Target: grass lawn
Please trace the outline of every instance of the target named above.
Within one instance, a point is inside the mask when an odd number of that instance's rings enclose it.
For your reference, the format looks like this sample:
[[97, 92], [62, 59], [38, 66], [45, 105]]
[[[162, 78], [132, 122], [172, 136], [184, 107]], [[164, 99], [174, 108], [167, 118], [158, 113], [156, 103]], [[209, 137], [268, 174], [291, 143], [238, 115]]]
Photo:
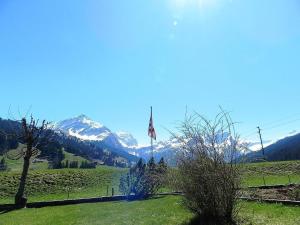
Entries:
[[50, 207], [38, 209], [26, 209], [15, 211], [0, 215], [0, 224], [3, 225], [38, 225], [36, 224], [43, 225], [78, 224], [82, 225], [91, 224], [107, 225], [120, 224], [131, 224], [129, 225], [138, 224], [159, 224], [157, 225], [166, 224], [180, 224], [188, 220], [193, 216], [180, 205], [181, 199], [177, 197], [162, 197], [162, 198], [146, 200], [145, 201], [123, 202], [97, 203], [93, 204], [85, 204], [69, 206], [54, 207]]
[[[182, 197], [176, 196], [168, 196], [142, 201], [125, 202], [127, 201], [88, 204], [84, 204], [68, 206], [49, 207], [37, 209], [24, 209], [0, 214], [0, 225], [60, 225], [64, 224], [81, 225], [93, 224], [110, 225], [133, 225], [137, 225], [141, 224], [146, 225], [177, 225], [187, 225], [194, 215], [182, 206]], [[290, 207], [273, 204], [265, 204], [242, 202], [241, 205], [242, 207], [240, 215], [243, 220], [244, 224], [285, 225], [291, 225], [300, 224], [300, 207]]]
[[294, 206], [285, 206], [281, 204], [269, 204], [265, 203], [247, 202], [242, 202], [241, 205], [242, 207], [240, 212], [240, 216], [246, 225], [296, 225], [300, 224], [300, 207]]

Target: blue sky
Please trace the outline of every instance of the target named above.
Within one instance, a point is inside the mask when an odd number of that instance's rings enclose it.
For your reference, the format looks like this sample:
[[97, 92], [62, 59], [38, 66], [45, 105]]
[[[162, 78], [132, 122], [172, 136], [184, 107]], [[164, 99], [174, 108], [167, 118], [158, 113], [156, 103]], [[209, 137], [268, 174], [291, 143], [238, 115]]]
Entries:
[[152, 0], [145, 1], [137, 0], [43, 0], [0, 0], [0, 91], [1, 95], [0, 116], [6, 118], [10, 107], [14, 115], [18, 117], [18, 111], [24, 114], [31, 105], [35, 116], [52, 121], [56, 121], [75, 116], [83, 113], [107, 126], [114, 131], [123, 130], [131, 132], [142, 143], [148, 143], [147, 131], [150, 104], [154, 110], [154, 121], [159, 139], [169, 137], [165, 128], [171, 129], [184, 117], [186, 106], [190, 112], [196, 111], [210, 117], [217, 113], [219, 105], [230, 111], [233, 119], [239, 123], [237, 127], [242, 136], [256, 141], [255, 126], [262, 125], [265, 139], [272, 139], [280, 137], [300, 128], [300, 106], [299, 102], [300, 68], [300, 3], [296, 0]]

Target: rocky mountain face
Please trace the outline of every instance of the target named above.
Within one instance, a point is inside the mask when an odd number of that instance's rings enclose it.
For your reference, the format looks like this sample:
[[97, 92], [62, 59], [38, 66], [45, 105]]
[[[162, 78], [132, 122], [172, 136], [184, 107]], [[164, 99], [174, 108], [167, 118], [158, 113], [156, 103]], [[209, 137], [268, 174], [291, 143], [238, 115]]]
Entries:
[[[150, 145], [146, 146], [139, 146], [137, 141], [129, 132], [114, 132], [100, 123], [94, 121], [84, 115], [73, 118], [64, 120], [56, 124], [55, 128], [61, 131], [67, 135], [72, 136], [84, 141], [92, 141], [99, 144], [103, 148], [107, 147], [113, 151], [126, 157], [128, 155], [140, 157], [147, 160], [152, 156], [152, 149]], [[270, 160], [282, 159], [280, 160], [289, 159], [300, 158], [299, 153], [300, 140], [299, 135], [287, 137], [277, 142], [273, 142], [269, 140], [264, 143], [266, 147], [266, 154], [270, 156]], [[169, 139], [171, 140], [162, 141], [154, 143], [153, 148], [153, 157], [158, 161], [162, 156], [167, 161], [169, 165], [176, 165], [177, 159], [177, 155], [179, 151], [179, 144], [176, 139]], [[244, 153], [239, 153], [234, 157], [246, 157], [248, 161], [254, 159], [259, 156], [260, 142], [254, 142], [243, 140], [239, 144], [243, 149]], [[227, 134], [223, 134], [222, 136], [216, 137], [218, 142], [226, 141], [231, 138]]]
[[138, 142], [133, 136], [133, 135], [127, 132], [119, 131], [120, 132], [116, 132], [115, 134], [118, 140], [123, 147], [128, 148], [133, 148], [138, 146]]
[[[100, 123], [96, 122], [92, 120], [88, 117], [84, 115], [79, 116], [74, 118], [64, 120], [59, 122], [55, 125], [55, 129], [59, 130], [67, 135], [71, 136], [87, 141], [93, 141], [97, 143], [102, 146], [110, 148], [119, 153], [124, 153], [125, 152], [135, 156], [137, 156], [147, 160], [152, 156], [152, 150], [151, 146], [139, 146], [137, 140], [130, 133], [121, 131], [115, 132], [112, 131], [108, 128]], [[176, 143], [175, 139], [162, 142], [158, 142], [154, 144], [153, 149], [155, 159], [158, 160], [163, 157], [172, 164], [175, 164]]]
[[97, 122], [93, 121], [86, 116], [85, 115], [81, 115], [79, 116], [74, 118], [68, 119], [58, 122], [55, 126], [55, 128], [63, 132], [68, 135], [76, 137], [82, 140], [91, 141], [100, 141], [107, 145], [112, 147], [114, 148], [118, 148], [122, 147], [122, 144], [118, 141], [118, 136], [111, 132], [108, 128], [101, 124]]

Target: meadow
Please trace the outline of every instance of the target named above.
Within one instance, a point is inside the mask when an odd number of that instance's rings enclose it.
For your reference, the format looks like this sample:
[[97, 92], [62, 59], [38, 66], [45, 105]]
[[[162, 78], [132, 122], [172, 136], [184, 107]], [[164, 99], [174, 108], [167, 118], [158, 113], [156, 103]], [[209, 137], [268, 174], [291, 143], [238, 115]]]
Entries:
[[242, 187], [255, 186], [259, 186], [264, 185], [264, 179], [266, 184], [266, 185], [287, 184], [291, 183], [295, 183], [300, 184], [300, 161], [280, 161], [276, 162], [272, 162], [250, 163], [244, 164], [241, 169], [242, 175]]
[[[122, 174], [126, 172], [126, 169], [104, 166], [99, 166], [95, 169], [47, 169], [46, 161], [41, 163], [33, 163], [29, 172], [26, 189], [26, 194], [28, 197], [29, 202], [48, 200], [57, 200], [79, 198], [96, 197], [110, 195], [112, 194], [112, 188], [114, 188], [114, 193], [119, 194], [119, 179]], [[286, 161], [282, 162], [269, 162], [245, 164], [242, 168], [242, 183], [243, 187], [264, 185], [263, 176], [267, 185], [295, 183], [300, 183], [300, 161]], [[11, 160], [8, 165], [12, 169], [8, 172], [0, 172], [0, 203], [13, 203], [15, 193], [17, 188], [20, 175], [21, 166], [21, 162]], [[84, 160], [74, 155], [68, 154], [65, 160]], [[171, 189], [161, 189], [167, 191]]]
[[[26, 194], [29, 202], [35, 201], [52, 200], [92, 197], [103, 196], [107, 195], [107, 186], [110, 194], [113, 187], [116, 193], [118, 193], [119, 179], [120, 176], [125, 170], [111, 167], [102, 166], [95, 169], [70, 169], [48, 170], [50, 169], [42, 170], [31, 170], [28, 177], [26, 189]], [[18, 184], [18, 180], [20, 176], [20, 172], [5, 172], [0, 174], [0, 203], [13, 203], [13, 197], [16, 192]]]
[[[182, 197], [178, 196], [167, 196], [165, 197], [157, 197], [148, 200], [127, 202], [127, 201], [100, 203], [73, 205], [67, 206], [48, 207], [36, 209], [25, 209], [8, 212], [0, 215], [0, 225], [59, 225], [70, 224], [83, 225], [87, 224], [116, 225], [130, 225], [134, 224], [141, 225], [191, 225], [195, 221], [193, 213], [190, 212], [183, 206]], [[241, 224], [264, 225], [273, 225], [277, 224], [294, 225], [300, 223], [300, 207], [289, 207], [278, 204], [263, 204], [259, 203], [239, 202], [240, 213], [238, 219]]]
[[[182, 197], [176, 196], [171, 196], [163, 197], [159, 196], [149, 200], [128, 202], [124, 201], [64, 206], [35, 209], [24, 209], [0, 214], [0, 224], [7, 225], [12, 224], [33, 224], [66, 224], [66, 220], [68, 220], [67, 224], [176, 224], [187, 225], [192, 223], [194, 215], [185, 208], [182, 203]], [[105, 166], [99, 166], [95, 169], [47, 169], [47, 162], [40, 163], [33, 163], [29, 172], [26, 189], [26, 193], [29, 202], [40, 201], [95, 197], [111, 195], [111, 189], [114, 188], [115, 195], [119, 193], [119, 177], [128, 170]], [[287, 161], [285, 162], [270, 162], [246, 164], [242, 166], [242, 183], [244, 187], [249, 186], [264, 185], [262, 175], [268, 185], [275, 184], [300, 183], [300, 161]], [[240, 202], [237, 208], [240, 208], [239, 219], [243, 224], [299, 224], [300, 207], [288, 207], [283, 205]], [[14, 197], [17, 187], [22, 163], [17, 161], [8, 161], [10, 171], [6, 172], [0, 172], [0, 204], [7, 203], [13, 203]], [[71, 154], [67, 154], [65, 160], [84, 160]]]

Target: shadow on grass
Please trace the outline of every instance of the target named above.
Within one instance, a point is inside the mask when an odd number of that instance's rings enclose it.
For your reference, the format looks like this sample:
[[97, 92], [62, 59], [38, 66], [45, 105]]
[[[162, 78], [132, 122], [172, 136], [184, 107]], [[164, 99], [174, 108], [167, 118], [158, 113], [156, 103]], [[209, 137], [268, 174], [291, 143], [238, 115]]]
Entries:
[[0, 208], [0, 215], [1, 215], [14, 211], [18, 209], [14, 208], [11, 208], [9, 209], [3, 209], [1, 210]]
[[[58, 207], [70, 205], [88, 204], [105, 203], [109, 202], [113, 204], [119, 203], [122, 202], [130, 202], [141, 201], [145, 201], [159, 199], [166, 197], [164, 196], [153, 196], [145, 199], [137, 198], [130, 198], [122, 200], [107, 201], [97, 202], [80, 202], [64, 204], [50, 205], [28, 206], [28, 208], [36, 208], [53, 207]], [[13, 206], [8, 206], [4, 208], [0, 208], [0, 215], [4, 214], [20, 209]]]
[[137, 197], [132, 195], [128, 197], [125, 201], [131, 202], [134, 201], [146, 201], [151, 200], [164, 198], [166, 196], [158, 195], [150, 196], [145, 198], [141, 197]]
[[199, 216], [194, 216], [191, 220], [183, 223], [180, 225], [236, 225], [236, 223], [234, 222], [227, 222], [223, 220], [218, 220], [215, 218]]

